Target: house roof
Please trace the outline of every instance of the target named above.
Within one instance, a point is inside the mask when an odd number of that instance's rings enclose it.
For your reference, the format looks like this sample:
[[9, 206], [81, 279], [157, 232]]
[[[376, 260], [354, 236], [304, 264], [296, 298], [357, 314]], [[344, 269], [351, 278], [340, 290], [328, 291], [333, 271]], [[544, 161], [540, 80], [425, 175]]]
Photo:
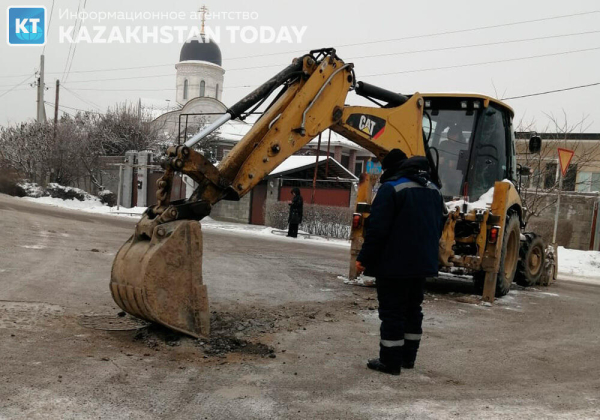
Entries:
[[[230, 120], [219, 129], [219, 138], [226, 141], [239, 142], [248, 131], [252, 128], [253, 124], [248, 122], [244, 122], [237, 120]], [[337, 146], [341, 146], [347, 149], [356, 150], [362, 155], [366, 154], [371, 155], [368, 151], [339, 134], [332, 131], [331, 134], [331, 153], [333, 153], [333, 147]], [[321, 145], [321, 150], [327, 150], [327, 144], [329, 135], [326, 131], [322, 136]], [[318, 142], [318, 137], [313, 139], [309, 142], [308, 147], [316, 149]]]
[[[295, 156], [295, 155], [288, 158], [271, 172], [266, 178], [273, 178], [280, 177], [303, 171], [314, 167], [316, 163], [316, 156]], [[329, 175], [342, 179], [358, 181], [358, 179], [355, 175], [342, 166], [341, 164], [331, 157], [329, 157], [329, 165], [328, 163]], [[319, 156], [318, 160], [319, 164], [319, 168], [325, 167], [324, 163], [328, 158], [325, 156]]]

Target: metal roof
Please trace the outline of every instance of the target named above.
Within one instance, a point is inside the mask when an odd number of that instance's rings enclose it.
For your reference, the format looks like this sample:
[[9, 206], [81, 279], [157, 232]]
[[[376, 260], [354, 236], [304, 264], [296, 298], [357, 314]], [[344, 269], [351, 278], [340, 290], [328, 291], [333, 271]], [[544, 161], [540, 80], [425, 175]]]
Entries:
[[[266, 177], [266, 179], [283, 177], [283, 176], [304, 171], [310, 168], [311, 172], [310, 177], [305, 179], [312, 179], [312, 172], [316, 163], [316, 156], [302, 156], [294, 155], [289, 157], [277, 167]], [[329, 156], [328, 171], [328, 178], [336, 177], [341, 179], [358, 181], [358, 177], [348, 170], [333, 158]], [[323, 167], [324, 169], [327, 158], [326, 156], [319, 156], [319, 173]], [[320, 177], [322, 180], [324, 177]]]

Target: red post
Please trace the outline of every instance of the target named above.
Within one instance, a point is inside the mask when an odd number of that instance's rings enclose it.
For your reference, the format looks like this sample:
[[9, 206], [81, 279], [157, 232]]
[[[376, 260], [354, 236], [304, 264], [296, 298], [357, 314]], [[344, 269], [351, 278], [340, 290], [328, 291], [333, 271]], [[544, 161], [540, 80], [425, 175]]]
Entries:
[[329, 177], [328, 176], [328, 165], [330, 154], [330, 148], [331, 134], [331, 130], [329, 130], [328, 140], [327, 153], [326, 165], [325, 172], [325, 178]]
[[317, 174], [319, 161], [320, 152], [321, 140], [321, 133], [319, 133], [317, 151], [316, 156], [316, 160], [313, 179], [313, 187], [312, 191], [311, 204], [314, 204], [316, 185]]

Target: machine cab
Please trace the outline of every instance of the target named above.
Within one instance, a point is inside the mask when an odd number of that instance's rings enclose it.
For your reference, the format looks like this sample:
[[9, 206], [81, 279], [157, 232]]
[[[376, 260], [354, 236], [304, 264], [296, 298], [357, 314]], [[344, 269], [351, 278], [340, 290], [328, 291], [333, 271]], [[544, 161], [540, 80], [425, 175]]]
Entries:
[[501, 102], [482, 95], [464, 95], [426, 94], [423, 121], [424, 134], [432, 153], [433, 159], [437, 162], [439, 177], [442, 183], [442, 192], [446, 200], [467, 195], [470, 201], [476, 201], [493, 186], [495, 182], [503, 179], [516, 180], [516, 164], [514, 134], [512, 127], [513, 110]]

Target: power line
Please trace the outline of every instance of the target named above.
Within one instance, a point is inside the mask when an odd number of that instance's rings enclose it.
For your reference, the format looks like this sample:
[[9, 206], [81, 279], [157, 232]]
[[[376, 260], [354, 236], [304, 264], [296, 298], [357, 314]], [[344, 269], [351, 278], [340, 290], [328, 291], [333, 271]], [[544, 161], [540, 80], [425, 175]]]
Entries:
[[[496, 64], [542, 58], [600, 50], [600, 46], [591, 48], [544, 54], [532, 56], [520, 57], [498, 60], [474, 63], [460, 64], [448, 66], [407, 70], [400, 71], [365, 75], [362, 77], [377, 77], [401, 74], [452, 69], [478, 66], [483, 65]], [[111, 89], [113, 90], [105, 89], [83, 88], [74, 90], [121, 91], [171, 91], [176, 89]], [[78, 83], [98, 81], [102, 81], [125, 80], [143, 78], [163, 77], [165, 75], [157, 75], [153, 76], [143, 76], [123, 78], [103, 79], [98, 79], [70, 82], [71, 83]], [[255, 87], [259, 85], [241, 85], [237, 86], [224, 86], [228, 89], [247, 88]]]
[[[493, 64], [539, 58], [584, 52], [600, 49], [600, 46], [591, 48], [553, 53], [544, 54], [540, 55], [498, 60], [476, 63], [472, 63], [440, 67], [420, 69], [400, 71], [396, 72], [385, 73], [366, 75], [363, 77], [371, 77], [395, 74], [403, 74], [424, 71], [442, 70], [456, 68], [476, 66], [480, 65]], [[173, 77], [173, 74], [163, 74], [159, 75], [136, 76], [112, 78], [80, 80], [69, 82], [70, 84], [79, 83], [99, 82], [110, 81], [127, 80], [151, 78], [164, 77]], [[229, 71], [238, 70], [242, 70], [242, 68], [229, 70]], [[271, 66], [263, 66], [254, 68], [269, 67], [273, 67]]]
[[593, 30], [595, 31], [590, 31], [567, 34], [554, 35], [539, 37], [510, 40], [508, 40], [475, 44], [463, 45], [447, 47], [441, 47], [432, 49], [416, 50], [407, 51], [391, 53], [385, 53], [352, 57], [348, 58], [349, 60], [367, 58], [386, 56], [401, 55], [421, 53], [430, 52], [434, 52], [452, 50], [499, 45], [533, 41], [551, 39], [584, 35], [591, 34], [600, 33], [600, 30]]
[[[599, 13], [600, 13], [600, 10], [592, 10], [594, 11], [583, 12], [571, 14], [554, 16], [542, 18], [498, 24], [469, 28], [424, 34], [381, 40], [356, 43], [352, 43], [339, 45], [337, 48], [364, 45], [414, 39], [431, 37], [461, 33], [511, 26], [560, 19]], [[305, 52], [305, 50], [297, 50], [295, 51], [291, 51], [265, 54], [244, 56], [231, 58], [229, 60], [279, 55]]]
[[91, 101], [89, 101], [85, 99], [75, 92], [68, 88], [64, 86], [63, 85], [63, 89], [64, 89], [72, 95], [81, 101], [97, 109], [101, 109], [100, 108], [98, 105]]
[[29, 76], [20, 82], [15, 85], [11, 88], [5, 91], [1, 94], [0, 93], [0, 98], [4, 96], [15, 89], [23, 84], [33, 77], [34, 76], [30, 75]]
[[[387, 56], [401, 55], [423, 53], [481, 47], [516, 43], [559, 38], [586, 35], [600, 33], [600, 30], [589, 31], [574, 33], [553, 35], [540, 37], [498, 41], [485, 43], [461, 45], [457, 46], [443, 47], [428, 49], [403, 51], [391, 53], [373, 54], [369, 55], [349, 57], [347, 59], [349, 60]], [[173, 64], [166, 64], [164, 65], [157, 65], [129, 67], [106, 69], [77, 71], [71, 73], [84, 73], [143, 69], [160, 67], [173, 66]], [[227, 69], [228, 72], [244, 70], [259, 69], [273, 67], [281, 67], [286, 64], [273, 64], [271, 65], [266, 65], [247, 67], [235, 68]], [[163, 77], [172, 76], [172, 74], [167, 75], [147, 76], [148, 77]], [[54, 74], [56, 73], [48, 72], [45, 74]]]
[[[433, 33], [397, 38], [364, 42], [339, 45], [337, 48], [343, 47], [365, 45], [395, 41], [430, 37], [481, 30], [537, 22], [560, 19], [578, 16], [600, 13], [600, 10], [599, 10], [528, 20], [492, 25]], [[600, 31], [590, 31], [578, 33], [514, 40], [502, 41], [483, 44], [477, 44], [426, 50], [408, 51], [403, 52], [362, 56], [353, 58], [365, 58], [388, 55], [401, 54], [407, 54], [438, 51], [449, 49], [471, 48], [473, 47], [494, 45], [508, 43], [522, 42], [545, 39], [582, 35], [596, 33]], [[71, 72], [72, 73], [84, 73], [142, 69], [160, 67], [170, 67], [174, 64], [159, 64], [161, 65], [138, 66], [91, 70], [83, 70]], [[292, 51], [226, 58], [226, 61], [250, 58], [261, 57], [294, 53], [305, 53], [305, 50]], [[279, 66], [278, 65], [262, 66], [228, 69], [230, 71]], [[14, 75], [0, 76], [3, 78], [25, 76], [23, 75]], [[46, 72], [46, 74], [60, 74], [60, 72]], [[61, 72], [64, 76], [65, 71]]]
[[[64, 69], [62, 75], [62, 80], [65, 81], [70, 58], [73, 47], [74, 44], [76, 45], [76, 43], [72, 43], [69, 44], [69, 49]], [[78, 0], [78, 9], [77, 9], [75, 22], [74, 29], [78, 28], [77, 27], [78, 22], [80, 21], [79, 17], [79, 13], [81, 5], [82, 0]]]
[[576, 86], [565, 88], [541, 92], [529, 94], [517, 96], [501, 98], [501, 100], [510, 100], [523, 98], [543, 95], [567, 91], [579, 89], [596, 86], [600, 85], [600, 82], [588, 84]]
[[[591, 87], [598, 86], [600, 85], [600, 81], [595, 83], [587, 84], [552, 90], [541, 92], [510, 97], [505, 97], [499, 100], [511, 100], [544, 95], [556, 93], [573, 90]], [[59, 105], [59, 109], [63, 107], [83, 112], [89, 112], [98, 114], [102, 114], [100, 112], [96, 112], [62, 105]], [[54, 106], [54, 104], [50, 102], [44, 102], [47, 104]], [[23, 81], [21, 84], [25, 82]]]
[[[76, 53], [77, 47], [79, 44], [80, 43], [75, 43], [75, 46], [73, 50], [73, 54], [71, 58], [71, 61], [68, 68], [67, 73], [64, 79], [64, 83], [67, 80], [71, 70], [72, 64], [73, 66], [74, 58]], [[84, 13], [87, 2], [87, 0], [84, 0], [83, 8], [82, 13], [83, 11]], [[80, 19], [79, 29], [81, 29], [81, 26], [83, 21], [84, 20]]]
[[[75, 61], [75, 54], [77, 51], [77, 47], [80, 43], [78, 41], [73, 49], [73, 54], [71, 57], [71, 62], [69, 65], [69, 69], [67, 70], [67, 74], [64, 78], [65, 83], [69, 77], [69, 73], [71, 73], [71, 67], [73, 67], [73, 61]], [[82, 12], [86, 11], [85, 10], [85, 6], [87, 5], [87, 0], [83, 0], [83, 8]], [[81, 29], [81, 24], [83, 23], [83, 19], [79, 19], [79, 29]]]
[[171, 88], [143, 89], [113, 89], [93, 88], [74, 88], [76, 89], [71, 89], [71, 91], [96, 91], [119, 92], [125, 92], [130, 91], [137, 92], [150, 91], [148, 92], [161, 91], [174, 91], [177, 89], [175, 88]]
[[451, 69], [469, 67], [483, 65], [495, 64], [518, 61], [563, 55], [600, 50], [599, 46], [590, 48], [552, 53], [530, 56], [482, 62], [463, 64], [431, 68], [426, 68], [393, 72], [365, 75], [362, 77], [375, 77], [410, 73], [430, 71]]
[[171, 73], [169, 74], [154, 75], [142, 76], [134, 76], [126, 77], [112, 78], [100, 79], [78, 80], [69, 82], [69, 84], [78, 83], [96, 82], [101, 81], [113, 81], [124, 80], [141, 79], [161, 77], [171, 77], [175, 76]]
[[[50, 13], [48, 24], [46, 32], [46, 42], [48, 36], [52, 20], [54, 6], [55, 0], [52, 0], [51, 12]], [[42, 56], [45, 52], [45, 50], [47, 43], [47, 41], [44, 45], [42, 53]]]
[[[103, 115], [103, 113], [94, 111], [77, 108], [64, 105], [59, 105], [59, 109], [62, 108], [64, 108], [77, 111], [90, 113], [94, 114]], [[51, 102], [47, 102], [47, 101], [44, 103], [53, 106], [55, 106], [55, 104]]]

